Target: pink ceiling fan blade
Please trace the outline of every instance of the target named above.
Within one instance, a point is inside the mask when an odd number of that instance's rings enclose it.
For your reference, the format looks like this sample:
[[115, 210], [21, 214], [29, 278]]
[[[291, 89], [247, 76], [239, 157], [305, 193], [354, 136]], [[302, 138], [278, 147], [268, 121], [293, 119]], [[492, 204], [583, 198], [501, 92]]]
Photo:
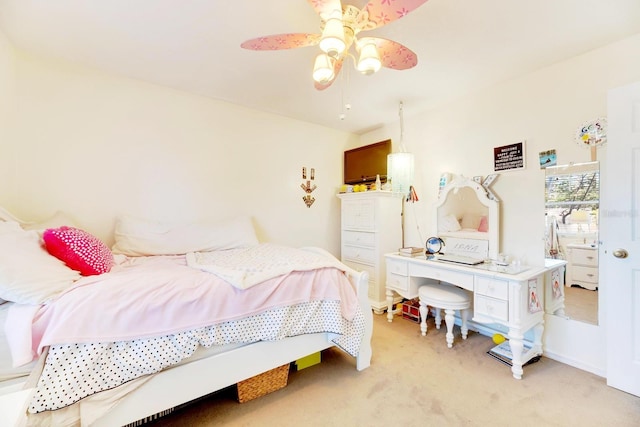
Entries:
[[331, 86], [336, 79], [341, 70], [343, 63], [343, 58], [342, 58], [335, 61], [334, 66], [334, 75], [333, 79], [325, 83], [314, 82], [314, 87], [318, 90], [324, 90]]
[[373, 29], [387, 24], [390, 22], [400, 19], [426, 2], [428, 0], [371, 0], [363, 7], [362, 11], [367, 13], [370, 25], [367, 26], [367, 29]]
[[334, 11], [342, 12], [342, 6], [340, 0], [308, 0], [308, 2], [313, 8], [320, 16], [323, 21], [326, 21]]
[[296, 48], [317, 45], [320, 40], [321, 34], [295, 33], [291, 33], [287, 34], [281, 34], [265, 36], [252, 39], [246, 41], [241, 44], [241, 47], [250, 50], [279, 50]]
[[386, 39], [374, 37], [364, 37], [359, 40], [360, 43], [365, 43], [369, 41], [373, 41], [376, 44], [382, 65], [387, 68], [398, 70], [403, 70], [411, 68], [417, 65], [418, 59], [416, 54], [404, 45], [394, 41]]

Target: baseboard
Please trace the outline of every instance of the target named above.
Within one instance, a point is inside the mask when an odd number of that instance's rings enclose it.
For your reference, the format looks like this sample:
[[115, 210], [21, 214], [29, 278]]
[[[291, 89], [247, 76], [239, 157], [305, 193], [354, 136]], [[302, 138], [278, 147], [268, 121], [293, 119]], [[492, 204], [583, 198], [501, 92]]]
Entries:
[[[606, 371], [596, 366], [591, 365], [578, 360], [561, 355], [545, 349], [542, 356], [590, 373], [594, 374], [601, 377], [606, 378]], [[476, 322], [469, 321], [469, 329], [477, 332], [485, 336], [491, 337], [496, 333], [502, 333], [506, 336], [508, 334], [497, 330], [488, 325], [481, 324]], [[461, 322], [459, 318], [456, 318], [456, 324], [460, 325]]]
[[545, 350], [543, 356], [548, 358], [559, 362], [576, 368], [582, 370], [586, 371], [601, 377], [606, 378], [606, 371], [599, 368], [574, 359], [568, 358], [564, 356]]

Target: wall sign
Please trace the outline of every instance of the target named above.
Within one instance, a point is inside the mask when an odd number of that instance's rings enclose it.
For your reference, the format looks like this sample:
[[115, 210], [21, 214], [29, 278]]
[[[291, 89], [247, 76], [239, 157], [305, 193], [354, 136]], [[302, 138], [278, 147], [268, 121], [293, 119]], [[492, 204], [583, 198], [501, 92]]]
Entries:
[[494, 148], [494, 171], [500, 171], [514, 169], [524, 169], [525, 165], [525, 159], [524, 154], [525, 146], [524, 142], [519, 142], [517, 143]]

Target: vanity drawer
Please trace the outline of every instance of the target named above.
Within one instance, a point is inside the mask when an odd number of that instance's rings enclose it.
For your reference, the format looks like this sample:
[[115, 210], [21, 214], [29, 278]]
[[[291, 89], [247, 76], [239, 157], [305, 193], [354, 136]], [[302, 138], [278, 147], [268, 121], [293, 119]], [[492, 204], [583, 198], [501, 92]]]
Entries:
[[370, 247], [372, 248], [375, 247], [375, 233], [369, 232], [364, 232], [344, 230], [343, 233], [343, 244], [348, 245], [352, 245]]
[[450, 283], [472, 292], [474, 288], [474, 279], [473, 274], [439, 268], [435, 268], [425, 265], [411, 264], [409, 267], [409, 272], [410, 276], [414, 276], [434, 279]]
[[401, 275], [388, 272], [387, 271], [386, 287], [389, 288], [400, 291], [408, 291], [409, 289], [410, 278], [405, 275]]
[[404, 276], [408, 276], [408, 263], [402, 261], [391, 259], [387, 259], [386, 264], [388, 273], [392, 273], [398, 275]]
[[504, 280], [497, 279], [485, 277], [476, 277], [475, 286], [475, 293], [486, 296], [503, 300], [508, 300], [508, 281]]
[[582, 281], [592, 283], [598, 283], [598, 270], [592, 267], [578, 266], [577, 265], [572, 267], [572, 280], [577, 281]]
[[571, 248], [571, 261], [573, 264], [580, 265], [598, 267], [598, 251], [594, 249], [583, 249]]
[[498, 320], [505, 321], [509, 321], [508, 306], [508, 301], [489, 297], [482, 295], [476, 293], [474, 299], [474, 316], [478, 316], [487, 317]]
[[376, 263], [375, 250], [370, 248], [352, 246], [344, 245], [342, 251], [342, 257], [347, 260], [366, 264], [375, 265]]

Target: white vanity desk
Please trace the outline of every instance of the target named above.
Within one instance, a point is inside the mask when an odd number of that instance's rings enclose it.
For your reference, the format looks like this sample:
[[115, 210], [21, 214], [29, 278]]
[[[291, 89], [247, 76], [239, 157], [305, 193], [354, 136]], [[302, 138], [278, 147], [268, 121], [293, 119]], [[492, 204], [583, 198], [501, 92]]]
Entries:
[[[386, 270], [386, 295], [389, 321], [393, 320], [393, 305], [396, 294], [408, 299], [417, 298], [420, 285], [434, 280], [456, 285], [473, 293], [473, 313], [470, 317], [469, 327], [489, 336], [508, 329], [508, 337], [513, 357], [512, 371], [514, 378], [521, 379], [523, 372], [522, 365], [534, 357], [542, 354], [542, 336], [544, 329], [544, 312], [563, 314], [564, 304], [564, 271], [566, 262], [561, 260], [546, 260], [542, 267], [522, 266], [501, 266], [491, 263], [470, 266], [432, 259], [427, 260], [425, 256], [415, 258], [402, 256], [397, 254], [385, 254]], [[456, 175], [440, 192], [433, 216], [435, 220], [434, 229], [439, 237], [450, 243], [444, 245], [443, 251], [472, 250], [483, 247], [482, 257], [475, 256], [476, 259], [495, 259], [499, 258], [500, 212], [498, 198], [486, 189], [487, 182]], [[470, 243], [461, 247], [457, 243], [460, 239]], [[525, 335], [528, 331], [527, 344], [525, 348]], [[495, 180], [493, 175], [488, 184]]]
[[[544, 328], [544, 310], [545, 292], [552, 298], [550, 291], [554, 285], [553, 281], [564, 276], [564, 261], [549, 263], [542, 267], [503, 267], [490, 264], [471, 266], [435, 260], [428, 260], [424, 257], [407, 257], [396, 254], [385, 254], [387, 271], [386, 290], [388, 306], [387, 316], [389, 321], [393, 321], [393, 307], [395, 292], [407, 299], [417, 298], [418, 288], [428, 279], [437, 280], [456, 285], [473, 293], [473, 314], [469, 323], [471, 329], [491, 329], [490, 324], [502, 325], [508, 328], [508, 337], [513, 355], [512, 371], [514, 378], [521, 379], [523, 372], [522, 365], [534, 357], [542, 354], [542, 336]], [[533, 328], [533, 340], [531, 349], [524, 352], [524, 334]], [[562, 290], [563, 282], [555, 284]]]

